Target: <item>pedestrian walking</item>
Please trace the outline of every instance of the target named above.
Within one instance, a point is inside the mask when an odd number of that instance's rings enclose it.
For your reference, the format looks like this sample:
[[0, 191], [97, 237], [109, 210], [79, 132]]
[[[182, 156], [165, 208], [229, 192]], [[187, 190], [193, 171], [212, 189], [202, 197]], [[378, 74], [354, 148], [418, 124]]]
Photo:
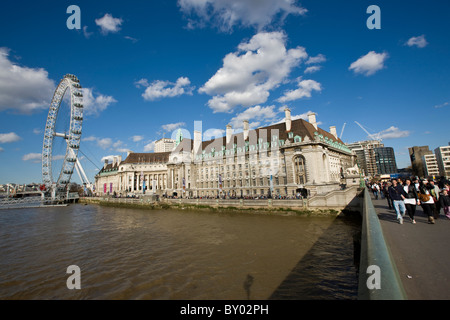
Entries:
[[387, 182], [383, 187], [383, 191], [385, 195], [385, 199], [386, 198], [388, 203], [389, 209], [393, 209], [393, 205], [392, 200], [389, 195], [389, 191], [388, 190], [391, 185], [392, 185], [391, 182]]
[[440, 188], [436, 185], [435, 184], [434, 180], [430, 180], [427, 186], [427, 188], [430, 190], [430, 194], [433, 198], [434, 203], [433, 214], [435, 219], [437, 219], [439, 218], [440, 210], [440, 201], [439, 203]]
[[435, 220], [433, 216], [434, 208], [434, 201], [427, 187], [427, 180], [424, 180], [420, 182], [419, 187], [419, 192], [418, 196], [421, 204], [421, 206], [424, 212], [428, 217], [428, 223], [433, 224], [435, 224]]
[[407, 212], [413, 224], [416, 224], [415, 218], [416, 206], [420, 205], [420, 201], [418, 198], [418, 194], [414, 185], [412, 184], [410, 179], [406, 179], [405, 181], [405, 185], [403, 187], [407, 195], [404, 201], [406, 209]]
[[380, 189], [377, 183], [374, 183], [372, 186], [372, 190], [376, 200], [378, 200], [378, 196]]
[[440, 202], [442, 209], [443, 207], [445, 217], [448, 219], [450, 219], [450, 197], [448, 192], [447, 189], [443, 189], [442, 193], [440, 197]]
[[397, 180], [393, 179], [392, 182], [392, 186], [389, 187], [389, 195], [393, 202], [393, 206], [396, 213], [396, 217], [399, 223], [403, 225], [403, 218], [406, 212], [406, 209], [404, 201], [407, 195], [405, 191], [402, 187], [402, 186], [398, 184]]

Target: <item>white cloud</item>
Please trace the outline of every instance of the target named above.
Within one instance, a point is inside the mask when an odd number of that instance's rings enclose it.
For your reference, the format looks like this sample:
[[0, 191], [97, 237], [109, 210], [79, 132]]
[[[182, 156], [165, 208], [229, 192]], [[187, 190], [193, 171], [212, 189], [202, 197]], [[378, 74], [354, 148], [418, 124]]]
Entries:
[[155, 148], [155, 141], [153, 141], [144, 146], [144, 152], [153, 152]]
[[313, 91], [316, 91], [321, 92], [322, 88], [320, 83], [319, 83], [314, 80], [300, 80], [298, 83], [298, 89], [284, 92], [284, 96], [280, 97], [277, 101], [282, 102], [291, 101], [300, 99], [305, 98], [310, 98], [312, 94]]
[[122, 153], [126, 153], [132, 150], [129, 149], [127, 148], [117, 148], [116, 151]]
[[223, 137], [225, 133], [225, 130], [216, 128], [212, 128], [207, 130], [203, 133], [203, 140], [206, 141], [218, 138]]
[[387, 139], [402, 138], [407, 137], [410, 135], [410, 131], [406, 131], [406, 130], [403, 131], [396, 127], [392, 126], [391, 127], [378, 133], [373, 135], [374, 136], [381, 139]]
[[120, 31], [120, 26], [122, 25], [123, 21], [123, 20], [118, 18], [114, 18], [111, 14], [104, 14], [106, 15], [99, 19], [95, 20], [96, 24], [101, 28], [101, 32], [106, 35], [106, 34], [111, 33], [115, 33], [119, 31]]
[[423, 48], [427, 46], [428, 44], [427, 40], [426, 40], [424, 35], [420, 35], [422, 36], [415, 37], [411, 37], [406, 43], [406, 45], [411, 46], [409, 47], [415, 46], [419, 48]]
[[117, 102], [112, 96], [108, 96], [100, 94], [94, 94], [93, 89], [89, 88], [82, 88], [83, 95], [84, 113], [86, 115], [99, 115], [103, 111], [107, 109], [111, 104]]
[[100, 148], [105, 149], [106, 149], [110, 148], [113, 144], [113, 142], [111, 138], [105, 138], [101, 139], [97, 139], [97, 144]]
[[[295, 120], [302, 119], [306, 121], [308, 121], [308, 115], [311, 113], [315, 113], [317, 117], [318, 113], [312, 111], [308, 111], [304, 113], [299, 115], [291, 115], [291, 120]], [[280, 123], [285, 122], [285, 117], [284, 117], [280, 119], [279, 119], [271, 124], [271, 125]], [[319, 121], [318, 120], [317, 124], [320, 125], [323, 123]], [[286, 106], [283, 107], [283, 110], [279, 109], [279, 111], [283, 111], [284, 113], [284, 109]]]
[[320, 66], [311, 66], [307, 68], [306, 68], [304, 72], [306, 74], [314, 73], [321, 70], [322, 67]]
[[33, 128], [33, 133], [37, 135], [38, 135], [42, 134], [42, 130], [37, 128], [35, 128], [34, 130]]
[[90, 137], [83, 138], [82, 141], [96, 141], [98, 138], [94, 136], [88, 136]]
[[445, 102], [445, 103], [439, 105], [435, 105], [434, 108], [442, 108], [448, 106], [450, 103], [449, 102]]
[[138, 142], [144, 139], [144, 137], [142, 136], [141, 136], [138, 135], [134, 136], [131, 138], [133, 142]]
[[23, 156], [22, 159], [24, 161], [31, 161], [35, 163], [41, 162], [42, 161], [42, 157], [41, 153], [31, 153]]
[[133, 42], [133, 43], [137, 43], [139, 40], [135, 38], [129, 36], [125, 36], [124, 38]]
[[180, 123], [167, 124], [162, 126], [162, 129], [166, 132], [168, 132], [173, 131], [186, 125], [184, 122], [178, 122]]
[[228, 54], [223, 61], [223, 67], [199, 89], [199, 93], [205, 93], [214, 97], [208, 101], [208, 105], [215, 113], [220, 112], [231, 112], [235, 106], [240, 106], [248, 107], [260, 104], [265, 103], [270, 95], [270, 91], [278, 86], [302, 60], [307, 58], [307, 53], [303, 47], [287, 50], [285, 46], [286, 40], [285, 34], [281, 32], [274, 32], [268, 33], [265, 32], [256, 34], [249, 42], [242, 42], [238, 47], [238, 52]]
[[361, 57], [350, 65], [349, 70], [353, 70], [356, 73], [365, 74], [363, 75], [369, 76], [384, 68], [384, 63], [388, 57], [388, 53], [377, 53], [371, 50], [369, 53]]
[[243, 112], [238, 114], [231, 119], [230, 123], [234, 129], [238, 129], [243, 128], [243, 121], [248, 119], [250, 128], [255, 128], [260, 126], [262, 122], [272, 121], [277, 116], [277, 112], [274, 110], [275, 106], [262, 107], [258, 105], [247, 109]]
[[11, 143], [16, 142], [22, 139], [21, 138], [21, 137], [16, 134], [17, 133], [12, 132], [10, 133], [0, 134], [0, 143]]
[[4, 152], [4, 150], [1, 146], [0, 148], [0, 152]]
[[190, 80], [185, 77], [181, 77], [174, 83], [166, 81], [157, 80], [150, 84], [148, 84], [148, 79], [142, 79], [135, 83], [136, 87], [145, 86], [147, 87], [145, 91], [142, 95], [146, 101], [147, 100], [152, 101], [160, 98], [173, 97], [179, 96], [184, 94], [191, 95], [195, 87], [190, 87]]
[[31, 68], [19, 65], [9, 60], [9, 49], [5, 48], [0, 48], [0, 112], [6, 110], [12, 110], [19, 113], [28, 114], [45, 109], [49, 108], [55, 86], [54, 82], [48, 78], [48, 72], [41, 68]]
[[92, 32], [88, 32], [87, 30], [88, 28], [89, 27], [85, 26], [83, 28], [83, 33], [86, 39], [89, 39], [92, 35], [93, 33]]
[[282, 23], [289, 14], [304, 15], [307, 11], [306, 9], [296, 5], [294, 0], [193, 0], [179, 0], [178, 4], [181, 10], [185, 15], [194, 17], [189, 19], [188, 28], [204, 27], [208, 23], [222, 31], [228, 32], [232, 30], [234, 26], [253, 27], [260, 30], [267, 26], [273, 25], [278, 22]]
[[326, 57], [322, 54], [320, 54], [315, 57], [310, 57], [306, 62], [307, 65], [314, 64], [322, 63], [326, 61]]

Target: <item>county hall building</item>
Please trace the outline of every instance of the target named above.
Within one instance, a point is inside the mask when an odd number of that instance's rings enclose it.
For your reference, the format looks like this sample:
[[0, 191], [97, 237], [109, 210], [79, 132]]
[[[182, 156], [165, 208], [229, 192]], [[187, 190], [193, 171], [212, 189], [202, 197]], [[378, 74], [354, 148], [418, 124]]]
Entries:
[[[164, 152], [146, 153], [137, 153], [129, 152], [125, 160], [115, 156], [113, 163], [106, 162], [102, 170], [96, 176], [95, 188], [96, 195], [150, 195], [186, 197], [238, 197], [275, 196], [290, 197], [306, 191], [308, 195], [323, 194], [340, 188], [348, 172], [356, 173], [356, 155], [338, 138], [335, 127], [330, 127], [329, 132], [318, 127], [315, 113], [310, 113], [307, 121], [302, 119], [292, 120], [290, 109], [285, 109], [285, 122], [250, 130], [248, 121], [244, 121], [242, 131], [234, 134], [232, 126], [228, 125], [224, 137], [203, 142], [201, 131], [194, 131], [194, 139], [183, 138], [179, 130], [176, 140], [162, 139], [155, 143], [155, 149]], [[170, 144], [171, 151], [159, 144]]]

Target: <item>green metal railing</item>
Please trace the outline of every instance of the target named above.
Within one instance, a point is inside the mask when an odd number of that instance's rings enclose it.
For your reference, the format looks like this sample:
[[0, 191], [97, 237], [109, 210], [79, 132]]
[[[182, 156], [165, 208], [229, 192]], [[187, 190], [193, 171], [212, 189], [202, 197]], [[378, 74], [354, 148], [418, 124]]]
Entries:
[[[362, 204], [362, 222], [361, 245], [360, 268], [359, 277], [358, 300], [403, 300], [407, 299], [399, 274], [392, 256], [384, 238], [380, 222], [367, 189], [365, 188]], [[374, 285], [378, 276], [380, 285]]]

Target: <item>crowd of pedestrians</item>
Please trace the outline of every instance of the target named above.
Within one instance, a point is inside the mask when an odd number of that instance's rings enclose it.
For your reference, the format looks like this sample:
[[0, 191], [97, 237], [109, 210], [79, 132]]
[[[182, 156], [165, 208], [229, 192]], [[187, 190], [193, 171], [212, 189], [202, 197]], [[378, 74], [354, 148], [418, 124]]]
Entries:
[[389, 209], [393, 209], [396, 214], [396, 218], [401, 225], [407, 213], [411, 222], [416, 225], [415, 215], [417, 206], [421, 206], [424, 213], [428, 218], [428, 224], [434, 224], [439, 217], [442, 209], [445, 218], [450, 219], [450, 188], [449, 181], [442, 177], [437, 181], [430, 179], [420, 179], [417, 177], [403, 179], [399, 178], [388, 181], [367, 183], [367, 187], [371, 190], [375, 198], [379, 198], [386, 199]]

